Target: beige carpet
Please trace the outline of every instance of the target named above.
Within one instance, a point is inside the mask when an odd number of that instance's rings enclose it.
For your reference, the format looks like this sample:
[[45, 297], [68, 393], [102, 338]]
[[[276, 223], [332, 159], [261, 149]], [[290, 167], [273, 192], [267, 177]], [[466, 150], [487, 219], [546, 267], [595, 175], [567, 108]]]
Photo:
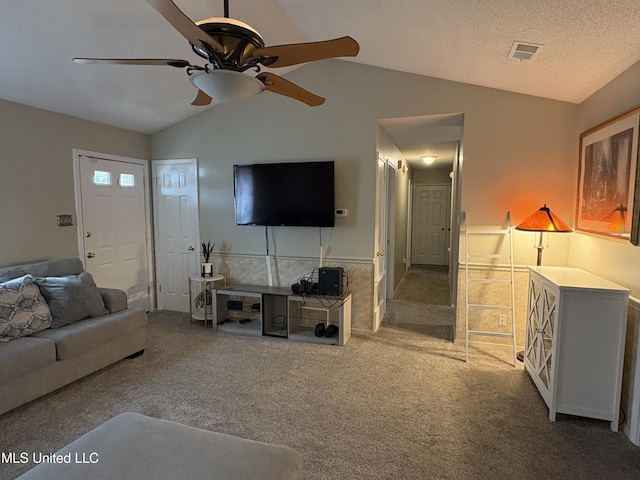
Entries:
[[[227, 434], [294, 447], [304, 456], [306, 479], [623, 479], [640, 478], [640, 453], [623, 434], [610, 432], [608, 423], [560, 415], [556, 423], [549, 422], [547, 409], [525, 371], [510, 366], [508, 356], [473, 349], [473, 361], [466, 365], [463, 345], [386, 324], [373, 336], [354, 336], [345, 347], [307, 344], [272, 338], [256, 338], [217, 333], [199, 323], [191, 324], [185, 314], [158, 312], [150, 315], [147, 352], [139, 358], [123, 361], [0, 417], [0, 452], [52, 452], [122, 411], [133, 411]], [[0, 479], [12, 479], [30, 466], [0, 463]]]
[[414, 265], [409, 268], [395, 294], [394, 300], [403, 300], [430, 305], [451, 305], [449, 284], [448, 283], [448, 273], [449, 267], [445, 265]]
[[385, 323], [426, 335], [450, 341], [454, 340], [455, 312], [451, 305], [448, 278], [448, 266], [426, 265], [415, 265], [410, 267], [396, 290], [395, 297], [387, 302], [387, 311], [384, 319]]

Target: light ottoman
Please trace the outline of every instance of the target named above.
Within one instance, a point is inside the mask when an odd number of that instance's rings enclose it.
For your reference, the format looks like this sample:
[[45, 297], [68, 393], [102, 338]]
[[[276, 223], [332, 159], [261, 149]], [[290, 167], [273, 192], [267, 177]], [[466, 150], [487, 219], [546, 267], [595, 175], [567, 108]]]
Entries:
[[269, 480], [302, 479], [302, 459], [300, 454], [291, 448], [252, 441], [153, 418], [134, 413], [122, 413], [87, 433], [56, 453], [55, 463], [41, 463], [18, 479], [112, 480], [143, 479], [181, 479], [248, 480], [252, 479]]

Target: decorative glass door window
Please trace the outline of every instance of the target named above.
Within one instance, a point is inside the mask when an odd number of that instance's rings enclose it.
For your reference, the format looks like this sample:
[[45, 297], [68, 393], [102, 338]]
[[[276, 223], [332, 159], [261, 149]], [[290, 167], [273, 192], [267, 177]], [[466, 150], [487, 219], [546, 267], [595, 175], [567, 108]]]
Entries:
[[98, 185], [109, 186], [111, 185], [111, 173], [107, 171], [103, 171], [95, 170], [93, 174], [92, 181], [94, 185]]
[[119, 186], [122, 187], [135, 187], [135, 176], [132, 174], [121, 173], [119, 177]]

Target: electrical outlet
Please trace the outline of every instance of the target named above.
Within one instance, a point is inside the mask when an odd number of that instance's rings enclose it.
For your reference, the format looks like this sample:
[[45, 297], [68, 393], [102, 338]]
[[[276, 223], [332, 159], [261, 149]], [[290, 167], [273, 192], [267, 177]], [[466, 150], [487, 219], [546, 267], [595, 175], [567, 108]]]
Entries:
[[506, 326], [507, 319], [507, 315], [505, 314], [499, 314], [498, 317], [498, 325], [501, 326]]

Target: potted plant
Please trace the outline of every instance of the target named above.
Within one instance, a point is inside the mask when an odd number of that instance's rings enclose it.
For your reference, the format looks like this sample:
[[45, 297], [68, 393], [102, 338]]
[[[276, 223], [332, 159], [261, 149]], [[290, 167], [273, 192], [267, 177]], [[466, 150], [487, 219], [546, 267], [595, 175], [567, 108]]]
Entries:
[[212, 252], [215, 245], [210, 243], [212, 242], [208, 241], [206, 243], [202, 241], [201, 248], [201, 254], [204, 261], [201, 266], [201, 273], [202, 277], [208, 276], [213, 277], [213, 266], [210, 261]]

